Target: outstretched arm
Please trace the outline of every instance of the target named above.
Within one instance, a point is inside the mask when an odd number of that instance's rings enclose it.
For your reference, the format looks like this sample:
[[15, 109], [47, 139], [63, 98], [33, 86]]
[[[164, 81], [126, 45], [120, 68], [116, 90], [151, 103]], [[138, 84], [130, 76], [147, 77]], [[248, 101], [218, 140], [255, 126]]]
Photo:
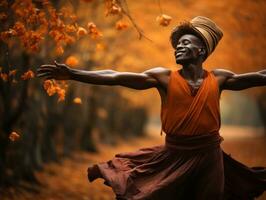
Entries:
[[241, 74], [237, 74], [228, 70], [221, 69], [217, 69], [213, 71], [216, 76], [218, 79], [221, 91], [222, 90], [241, 90], [253, 87], [262, 86], [266, 86], [266, 70], [262, 70], [257, 72], [253, 72]]
[[159, 82], [156, 75], [166, 69], [159, 67], [148, 70], [141, 73], [125, 72], [119, 72], [112, 70], [104, 70], [90, 71], [73, 69], [64, 64], [59, 64], [55, 62], [55, 65], [42, 65], [37, 71], [37, 77], [45, 77], [46, 79], [67, 80], [74, 80], [91, 84], [100, 85], [118, 85], [141, 90], [159, 86]]

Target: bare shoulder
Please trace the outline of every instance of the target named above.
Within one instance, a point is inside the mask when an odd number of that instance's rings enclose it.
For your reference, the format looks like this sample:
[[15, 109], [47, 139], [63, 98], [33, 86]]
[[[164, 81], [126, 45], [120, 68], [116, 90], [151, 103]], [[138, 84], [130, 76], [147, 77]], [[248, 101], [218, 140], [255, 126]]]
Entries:
[[229, 78], [235, 75], [235, 73], [229, 70], [223, 69], [216, 69], [212, 70], [213, 74], [217, 77], [223, 78], [227, 79], [225, 78]]
[[172, 70], [164, 67], [155, 67], [153, 68], [152, 68], [148, 70], [144, 71], [145, 74], [157, 80], [159, 84], [158, 85], [159, 92], [162, 92], [159, 90], [163, 89], [164, 90], [166, 89], [168, 84], [171, 71]]
[[163, 67], [156, 67], [149, 69], [143, 72], [143, 73], [153, 77], [154, 78], [158, 79], [168, 77], [170, 74], [171, 70], [167, 68]]
[[231, 78], [234, 77], [235, 73], [229, 70], [223, 69], [215, 69], [213, 70], [212, 71], [212, 72], [216, 78], [219, 85], [220, 91], [222, 90], [226, 81]]

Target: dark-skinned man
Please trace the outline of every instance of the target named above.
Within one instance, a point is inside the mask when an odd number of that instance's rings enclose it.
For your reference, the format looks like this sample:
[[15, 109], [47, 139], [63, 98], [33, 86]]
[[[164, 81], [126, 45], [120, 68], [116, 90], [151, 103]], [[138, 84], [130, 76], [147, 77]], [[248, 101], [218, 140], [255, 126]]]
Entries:
[[223, 139], [219, 134], [220, 124], [220, 112], [219, 103], [220, 95], [223, 90], [240, 90], [253, 87], [266, 85], [266, 70], [242, 74], [236, 74], [230, 71], [222, 69], [216, 69], [210, 72], [204, 69], [202, 64], [214, 50], [223, 35], [222, 31], [213, 21], [206, 17], [199, 16], [194, 18], [189, 22], [185, 22], [177, 26], [171, 33], [170, 40], [175, 52], [176, 63], [182, 65], [182, 69], [172, 70], [162, 67], [152, 68], [141, 73], [119, 72], [112, 70], [85, 71], [70, 68], [64, 64], [42, 65], [38, 70], [38, 76], [48, 79], [67, 80], [74, 80], [91, 84], [102, 85], [118, 85], [139, 90], [157, 88], [161, 98], [161, 112], [162, 130], [165, 134], [165, 144], [158, 146], [141, 149], [135, 152], [118, 154], [111, 160], [94, 165], [88, 168], [88, 177], [91, 182], [98, 178], [103, 178], [106, 184], [112, 188], [118, 200], [157, 200], [165, 199], [169, 200], [186, 199], [214, 200], [225, 199], [253, 199], [263, 193], [266, 189], [266, 168], [261, 167], [249, 168], [235, 160], [221, 150], [220, 144]]

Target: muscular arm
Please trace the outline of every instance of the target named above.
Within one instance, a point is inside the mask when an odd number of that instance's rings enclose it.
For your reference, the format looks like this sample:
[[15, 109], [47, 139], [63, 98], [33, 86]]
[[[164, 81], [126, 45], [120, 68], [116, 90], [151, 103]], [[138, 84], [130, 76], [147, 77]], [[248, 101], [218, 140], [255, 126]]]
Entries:
[[155, 72], [159, 69], [154, 68], [149, 70], [148, 70], [141, 73], [125, 72], [120, 72], [112, 70], [103, 70], [93, 71], [75, 70], [71, 70], [71, 79], [74, 80], [91, 84], [102, 85], [118, 85], [126, 87], [140, 90], [155, 87], [158, 85], [158, 81], [153, 76]]
[[221, 69], [217, 69], [213, 71], [217, 78], [220, 86], [220, 90], [241, 90], [253, 87], [262, 86], [266, 86], [266, 70], [259, 71], [257, 72], [253, 72], [241, 74], [235, 74], [235, 73], [228, 70]]
[[168, 70], [164, 68], [160, 67], [153, 68], [145, 71], [141, 73], [125, 72], [120, 72], [112, 70], [101, 70], [91, 71], [72, 69], [67, 66], [63, 64], [59, 64], [55, 62], [55, 65], [43, 65], [38, 69], [37, 74], [38, 77], [45, 77], [46, 79], [69, 80], [74, 80], [91, 84], [100, 85], [118, 85], [139, 90], [146, 89], [154, 87], [158, 87], [160, 83], [159, 78], [160, 74]]

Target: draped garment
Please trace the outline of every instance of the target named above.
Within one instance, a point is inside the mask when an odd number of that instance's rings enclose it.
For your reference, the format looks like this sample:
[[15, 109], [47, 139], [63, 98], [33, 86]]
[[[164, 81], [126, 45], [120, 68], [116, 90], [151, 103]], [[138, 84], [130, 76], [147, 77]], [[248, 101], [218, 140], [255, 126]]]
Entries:
[[193, 95], [189, 86], [178, 70], [172, 70], [170, 76], [167, 92], [167, 101], [162, 103], [161, 113], [162, 129], [165, 133], [165, 144], [152, 147], [139, 149], [138, 151], [118, 154], [111, 160], [93, 165], [88, 168], [88, 178], [91, 182], [98, 178], [103, 178], [106, 184], [112, 188], [118, 200], [182, 200], [186, 199], [205, 200], [217, 200], [221, 199], [232, 200], [248, 200], [253, 199], [263, 193], [266, 189], [266, 169], [262, 167], [258, 167], [250, 168], [233, 159], [233, 158], [222, 151], [220, 144], [223, 139], [219, 134], [220, 124], [219, 95], [219, 90], [217, 82], [212, 72], [204, 71], [204, 78], [202, 83], [195, 96]]

